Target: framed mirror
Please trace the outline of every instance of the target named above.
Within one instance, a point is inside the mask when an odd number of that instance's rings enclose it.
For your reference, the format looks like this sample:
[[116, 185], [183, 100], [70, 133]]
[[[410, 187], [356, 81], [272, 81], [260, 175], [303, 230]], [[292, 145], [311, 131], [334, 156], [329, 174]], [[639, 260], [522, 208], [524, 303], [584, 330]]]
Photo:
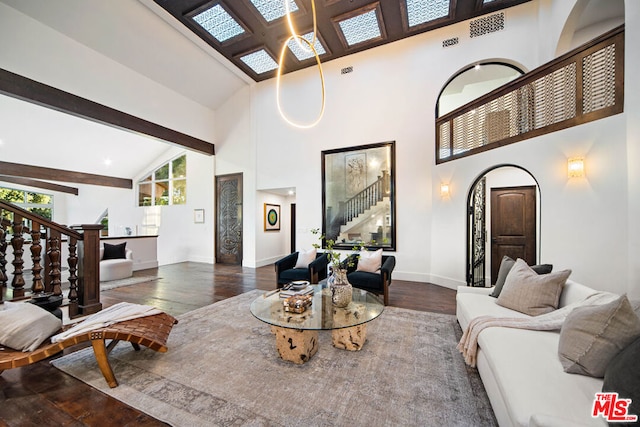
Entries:
[[396, 230], [395, 219], [396, 215], [395, 192], [395, 141], [322, 151], [322, 196], [323, 218], [322, 232], [326, 239], [333, 240], [335, 249], [350, 249], [361, 244], [371, 249], [396, 250]]

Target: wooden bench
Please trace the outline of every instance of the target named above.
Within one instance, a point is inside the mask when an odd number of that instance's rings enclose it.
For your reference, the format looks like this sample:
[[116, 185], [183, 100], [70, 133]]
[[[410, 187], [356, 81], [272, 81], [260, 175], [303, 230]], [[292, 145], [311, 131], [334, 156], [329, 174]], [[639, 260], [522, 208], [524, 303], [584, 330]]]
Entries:
[[[111, 388], [117, 387], [118, 384], [108, 359], [108, 355], [119, 341], [127, 341], [131, 343], [134, 349], [138, 351], [141, 345], [158, 352], [164, 353], [168, 350], [166, 343], [173, 326], [178, 323], [177, 319], [166, 313], [152, 315], [112, 324], [107, 327], [98, 329], [71, 337], [61, 342], [55, 343], [46, 342], [32, 352], [24, 352], [6, 348], [0, 350], [0, 374], [5, 370], [25, 366], [45, 359], [61, 352], [67, 348], [85, 342], [90, 341], [99, 367], [106, 381]], [[105, 340], [111, 340], [108, 345]]]

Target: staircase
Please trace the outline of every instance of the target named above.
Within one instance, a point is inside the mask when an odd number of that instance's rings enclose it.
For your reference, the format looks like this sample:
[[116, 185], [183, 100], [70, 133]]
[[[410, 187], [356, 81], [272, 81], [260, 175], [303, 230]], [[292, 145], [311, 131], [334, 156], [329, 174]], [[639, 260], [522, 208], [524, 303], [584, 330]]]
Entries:
[[390, 183], [390, 176], [388, 171], [382, 171], [382, 175], [373, 183], [349, 199], [338, 204], [338, 213], [328, 225], [326, 232], [328, 239], [332, 239], [339, 242], [352, 240], [342, 236], [358, 224], [361, 224], [369, 218], [374, 210], [381, 210], [384, 205], [388, 206], [391, 192]]
[[354, 240], [348, 235], [360, 234], [363, 241], [368, 241], [364, 234], [370, 231], [371, 227], [368, 223], [372, 217], [374, 217], [386, 214], [389, 210], [390, 204], [390, 197], [384, 197], [381, 201], [372, 206], [353, 218], [345, 224], [340, 226], [340, 233], [338, 236], [338, 241], [344, 241], [348, 242]]
[[[99, 250], [100, 238], [99, 233], [102, 228], [101, 224], [92, 224], [67, 227], [46, 219], [21, 208], [11, 203], [0, 201], [0, 305], [5, 295], [9, 301], [26, 300], [37, 294], [50, 293], [54, 296], [62, 296], [61, 281], [61, 244], [67, 243], [69, 256], [66, 261], [68, 266], [69, 274], [68, 313], [71, 318], [87, 315], [101, 310], [99, 286]], [[31, 286], [25, 289], [26, 284], [23, 269], [25, 247], [29, 249], [31, 264]], [[13, 272], [8, 272], [9, 264], [8, 259], [12, 259]]]

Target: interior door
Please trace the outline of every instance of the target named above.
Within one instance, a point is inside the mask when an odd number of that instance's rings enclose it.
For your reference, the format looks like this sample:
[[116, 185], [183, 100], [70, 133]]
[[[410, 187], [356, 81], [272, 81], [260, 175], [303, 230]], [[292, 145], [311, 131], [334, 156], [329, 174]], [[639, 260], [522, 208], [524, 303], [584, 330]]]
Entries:
[[491, 283], [495, 283], [502, 258], [506, 255], [514, 259], [521, 258], [531, 265], [536, 264], [536, 186], [522, 186], [521, 187], [491, 188]]
[[243, 241], [243, 236], [242, 219], [243, 215], [242, 202], [243, 199], [242, 194], [242, 173], [216, 176], [216, 208], [215, 251], [216, 263], [231, 264], [242, 265]]
[[485, 282], [486, 258], [485, 254], [486, 246], [486, 223], [485, 219], [486, 215], [486, 176], [478, 181], [473, 190], [468, 211], [469, 218], [468, 219], [470, 235], [468, 245], [468, 265], [467, 282], [468, 286], [478, 286], [482, 287], [486, 286]]
[[292, 203], [290, 206], [291, 221], [290, 226], [291, 233], [290, 240], [290, 252], [292, 253], [296, 251], [296, 204]]

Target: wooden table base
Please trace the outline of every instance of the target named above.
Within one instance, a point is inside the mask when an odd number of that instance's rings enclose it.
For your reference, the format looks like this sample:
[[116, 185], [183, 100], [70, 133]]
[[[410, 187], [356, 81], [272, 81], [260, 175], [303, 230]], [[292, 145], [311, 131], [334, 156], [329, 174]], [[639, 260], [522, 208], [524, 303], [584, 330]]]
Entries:
[[332, 330], [332, 342], [334, 347], [351, 351], [360, 351], [366, 340], [366, 324], [362, 324], [357, 326], [346, 328]]
[[278, 326], [271, 326], [271, 330], [276, 336], [276, 346], [279, 354], [282, 359], [288, 361], [298, 364], [304, 364], [318, 351], [318, 330], [301, 330], [277, 327]]

